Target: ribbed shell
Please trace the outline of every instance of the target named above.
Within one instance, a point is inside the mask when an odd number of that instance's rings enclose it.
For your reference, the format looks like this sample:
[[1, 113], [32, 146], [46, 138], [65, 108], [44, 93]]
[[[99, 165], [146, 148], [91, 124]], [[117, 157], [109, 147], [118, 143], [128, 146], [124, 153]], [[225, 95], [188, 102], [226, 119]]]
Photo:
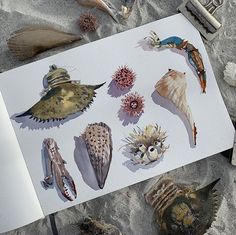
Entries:
[[191, 110], [187, 102], [186, 92], [187, 86], [187, 84], [185, 74], [174, 70], [170, 70], [156, 83], [155, 88], [155, 90], [163, 97], [168, 99], [175, 105], [177, 109], [183, 113], [187, 118], [191, 127], [192, 127], [193, 139], [195, 146], [196, 144], [196, 136], [197, 132], [194, 120], [192, 114]]
[[81, 36], [76, 35], [57, 30], [49, 27], [37, 26], [33, 26], [29, 27], [23, 28], [13, 33], [8, 40], [8, 46], [11, 52], [17, 59], [22, 60], [28, 59], [42, 52], [55, 47], [71, 43], [82, 39]]

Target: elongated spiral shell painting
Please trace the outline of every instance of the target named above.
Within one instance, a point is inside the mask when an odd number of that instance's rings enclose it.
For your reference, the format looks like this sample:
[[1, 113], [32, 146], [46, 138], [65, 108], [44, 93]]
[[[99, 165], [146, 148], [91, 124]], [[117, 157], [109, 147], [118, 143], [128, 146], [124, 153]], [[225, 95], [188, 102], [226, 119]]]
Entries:
[[98, 185], [101, 190], [104, 187], [105, 183], [109, 170], [112, 158], [112, 153], [113, 147], [112, 142], [111, 131], [110, 127], [106, 124], [102, 122], [99, 123], [89, 124], [86, 129], [82, 136], [83, 139], [86, 145], [87, 150], [89, 155], [90, 161], [95, 173]]
[[217, 193], [214, 187], [219, 180], [219, 179], [211, 183], [204, 187], [197, 190], [190, 185], [176, 184], [172, 180], [168, 179], [164, 179], [156, 182], [145, 195], [145, 198], [148, 204], [150, 204], [154, 209], [155, 217], [160, 229], [160, 235], [181, 235], [185, 234], [198, 235], [203, 235], [211, 225], [215, 219], [218, 208], [219, 200]]
[[80, 84], [80, 81], [70, 80], [70, 76], [65, 68], [58, 68], [54, 65], [52, 65], [49, 72], [45, 76], [43, 80], [44, 89], [40, 101], [33, 105], [30, 109], [25, 112], [21, 114], [16, 116], [16, 118], [28, 116], [38, 122], [55, 121], [55, 120], [59, 121], [65, 119], [69, 116], [73, 114], [79, 113], [83, 113], [89, 107], [93, 100], [96, 94], [95, 90], [99, 88], [104, 84], [94, 85], [84, 85]]
[[156, 83], [155, 88], [155, 90], [163, 97], [169, 100], [175, 105], [177, 109], [183, 113], [186, 117], [191, 127], [192, 131], [192, 137], [194, 145], [196, 145], [196, 139], [197, 131], [190, 107], [189, 106], [187, 102], [187, 98], [186, 93], [187, 86], [185, 73], [182, 73], [175, 70], [170, 70]]

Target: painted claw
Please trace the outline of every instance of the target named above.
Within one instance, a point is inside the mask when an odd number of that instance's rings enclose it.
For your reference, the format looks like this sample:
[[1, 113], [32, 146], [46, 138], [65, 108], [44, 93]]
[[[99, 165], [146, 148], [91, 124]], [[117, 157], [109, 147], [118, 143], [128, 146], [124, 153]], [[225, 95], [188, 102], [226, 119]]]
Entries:
[[[54, 178], [55, 178], [55, 182], [58, 188], [63, 196], [70, 201], [73, 201], [72, 194], [76, 199], [77, 193], [76, 188], [73, 179], [65, 167], [66, 161], [62, 159], [62, 158], [59, 152], [59, 146], [58, 148], [56, 141], [51, 138], [49, 138], [44, 140], [44, 147], [46, 151], [45, 152], [45, 157], [46, 175], [43, 182], [42, 183], [43, 186], [46, 190], [51, 184], [52, 186], [54, 182]], [[71, 193], [68, 192], [69, 188], [71, 192]]]

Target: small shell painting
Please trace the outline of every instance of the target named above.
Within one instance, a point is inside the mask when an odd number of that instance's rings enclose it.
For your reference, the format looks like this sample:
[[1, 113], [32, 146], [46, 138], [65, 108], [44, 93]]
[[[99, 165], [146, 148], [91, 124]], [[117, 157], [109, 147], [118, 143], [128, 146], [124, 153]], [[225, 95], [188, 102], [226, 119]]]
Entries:
[[[160, 96], [165, 98], [172, 102], [177, 109], [183, 114], [184, 114], [191, 128], [191, 135], [194, 146], [196, 145], [196, 139], [197, 131], [193, 117], [189, 106], [187, 102], [186, 92], [187, 88], [186, 78], [185, 73], [177, 72], [179, 71], [169, 69], [169, 71], [156, 83], [155, 88], [156, 91]], [[157, 102], [158, 104], [158, 100], [157, 98]], [[185, 121], [184, 119], [181, 120]]]
[[125, 152], [128, 152], [130, 155], [131, 161], [135, 164], [147, 165], [158, 160], [162, 158], [164, 154], [169, 147], [165, 145], [165, 141], [167, 137], [165, 132], [161, 130], [161, 127], [156, 124], [157, 125], [150, 125], [146, 126], [143, 130], [139, 128], [138, 129], [134, 129], [132, 133], [123, 141], [126, 142], [125, 148], [126, 146]]
[[28, 116], [37, 122], [61, 121], [67, 118], [71, 115], [76, 114], [81, 114], [89, 107], [93, 100], [96, 94], [95, 90], [99, 88], [104, 84], [94, 85], [84, 85], [80, 84], [80, 81], [70, 80], [70, 77], [66, 69], [58, 68], [54, 65], [52, 65], [48, 74], [44, 77], [43, 82], [44, 88], [41, 99], [27, 111], [15, 117], [18, 118]]
[[101, 122], [99, 123], [89, 124], [86, 129], [82, 136], [83, 139], [86, 145], [87, 151], [89, 155], [90, 161], [95, 173], [98, 185], [100, 189], [103, 189], [109, 170], [112, 158], [112, 152], [113, 148], [111, 134], [111, 130], [107, 124]]
[[184, 185], [180, 184], [175, 184], [172, 180], [168, 179], [164, 179], [154, 184], [151, 188], [145, 195], [147, 203], [151, 205], [154, 209], [157, 222], [159, 226], [160, 232], [161, 235], [181, 235], [185, 234], [192, 235], [203, 235], [210, 227], [212, 223], [215, 219], [218, 208], [218, 196], [216, 192], [213, 188], [219, 180], [219, 179], [211, 183], [203, 188], [196, 190], [191, 186]]
[[157, 48], [174, 48], [178, 50], [183, 51], [185, 52], [187, 56], [187, 60], [192, 69], [194, 70], [197, 75], [199, 79], [203, 94], [204, 93], [206, 92], [206, 73], [201, 55], [197, 48], [196, 48], [186, 40], [180, 38], [175, 36], [169, 37], [164, 40], [160, 40], [156, 33], [153, 31], [150, 32], [151, 36], [145, 38], [150, 40], [150, 43], [152, 47]]

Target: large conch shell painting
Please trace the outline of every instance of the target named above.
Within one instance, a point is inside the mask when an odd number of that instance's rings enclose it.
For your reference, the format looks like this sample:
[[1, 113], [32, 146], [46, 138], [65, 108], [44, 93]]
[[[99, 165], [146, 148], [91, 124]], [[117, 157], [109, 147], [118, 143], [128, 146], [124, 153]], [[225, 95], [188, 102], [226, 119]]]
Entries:
[[152, 206], [154, 210], [156, 221], [159, 226], [160, 231], [161, 232], [157, 234], [166, 235], [201, 235], [206, 234], [206, 231], [210, 228], [212, 223], [215, 219], [218, 210], [219, 204], [219, 197], [216, 190], [214, 188], [219, 179], [216, 180], [202, 188], [196, 189], [191, 185], [178, 184], [174, 182], [170, 179], [161, 179], [152, 185], [148, 192], [145, 195], [146, 202]]
[[204, 94], [206, 91], [206, 73], [204, 65], [201, 54], [200, 53], [197, 48], [186, 40], [176, 36], [172, 36], [167, 38], [161, 41], [157, 34], [153, 31], [151, 31], [150, 36], [149, 36], [144, 39], [149, 39], [150, 41], [151, 46], [155, 48], [175, 48], [180, 51], [184, 51], [187, 56], [187, 60], [190, 66], [195, 72], [197, 75], [199, 79], [202, 91]]
[[169, 100], [187, 119], [188, 122], [191, 128], [191, 136], [194, 145], [195, 147], [196, 143], [197, 130], [193, 116], [189, 105], [188, 105], [186, 93], [187, 87], [186, 76], [185, 74], [175, 70], [169, 69], [169, 71], [156, 83], [155, 87], [155, 91], [162, 97]]
[[28, 116], [36, 122], [40, 122], [59, 121], [63, 120], [69, 117], [74, 114], [81, 114], [87, 109], [93, 101], [96, 94], [95, 90], [101, 87], [104, 83], [97, 85], [84, 85], [79, 82], [81, 81], [71, 80], [69, 75], [66, 69], [62, 68], [58, 68], [56, 65], [52, 65], [49, 72], [45, 76], [43, 80], [43, 84], [44, 88], [41, 99], [29, 109], [25, 112], [16, 116], [16, 118], [20, 118]]

